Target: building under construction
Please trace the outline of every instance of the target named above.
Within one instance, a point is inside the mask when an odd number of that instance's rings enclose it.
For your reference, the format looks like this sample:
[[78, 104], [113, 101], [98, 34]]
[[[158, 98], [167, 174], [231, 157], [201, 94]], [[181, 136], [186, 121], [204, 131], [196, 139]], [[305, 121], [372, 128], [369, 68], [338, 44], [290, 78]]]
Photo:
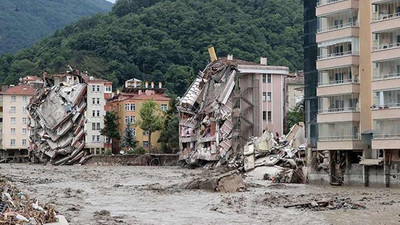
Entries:
[[190, 164], [195, 164], [201, 161], [210, 162], [217, 162], [234, 164], [242, 161], [243, 147], [251, 138], [261, 136], [266, 129], [278, 136], [283, 134], [285, 106], [284, 84], [285, 76], [289, 74], [289, 69], [285, 67], [267, 65], [267, 58], [261, 58], [260, 63], [256, 63], [235, 59], [231, 55], [226, 58], [217, 59], [212, 56], [212, 61], [196, 78], [178, 104], [178, 110], [180, 114], [180, 145], [182, 152], [180, 158]]

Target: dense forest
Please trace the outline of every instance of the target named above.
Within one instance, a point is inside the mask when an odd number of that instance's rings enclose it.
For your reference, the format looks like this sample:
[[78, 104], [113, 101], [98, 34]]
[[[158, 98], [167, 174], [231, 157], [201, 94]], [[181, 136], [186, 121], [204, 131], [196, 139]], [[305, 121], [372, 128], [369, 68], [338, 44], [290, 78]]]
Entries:
[[116, 87], [122, 85], [124, 80], [134, 77], [145, 80], [162, 81], [176, 94], [181, 95], [191, 81], [194, 75], [206, 65], [209, 58], [207, 48], [213, 45], [220, 57], [232, 54], [237, 58], [258, 62], [260, 56], [267, 56], [269, 64], [289, 66], [292, 71], [302, 69], [303, 53], [302, 43], [303, 25], [303, 8], [301, 0], [157, 0], [119, 0], [114, 6], [111, 12], [82, 19], [58, 31], [52, 36], [44, 39], [32, 47], [11, 55], [7, 54], [0, 57], [0, 82], [9, 84], [17, 81], [20, 76], [39, 74], [45, 70], [51, 73], [65, 71], [65, 67], [68, 62], [74, 67], [88, 71], [92, 75], [112, 80]]
[[99, 13], [103, 13], [111, 10], [112, 4], [104, 0], [0, 0], [0, 56], [4, 53], [12, 53], [23, 48], [31, 46], [39, 40], [54, 33], [58, 29], [60, 29], [73, 22], [83, 17]]

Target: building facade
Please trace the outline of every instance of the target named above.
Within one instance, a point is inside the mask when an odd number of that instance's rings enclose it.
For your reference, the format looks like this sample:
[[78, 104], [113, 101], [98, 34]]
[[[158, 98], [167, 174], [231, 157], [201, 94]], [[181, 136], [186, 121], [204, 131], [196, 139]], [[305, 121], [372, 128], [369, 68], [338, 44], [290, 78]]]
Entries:
[[[396, 168], [400, 166], [400, 115], [399, 111], [400, 99], [400, 0], [341, 0], [337, 1], [327, 0], [320, 0], [315, 6], [315, 17], [317, 21], [316, 41], [318, 49], [313, 55], [317, 56], [316, 65], [318, 76], [316, 95], [318, 99], [318, 112], [317, 116], [318, 130], [318, 138], [317, 149], [324, 153], [320, 160], [328, 165], [329, 177], [311, 176], [317, 179], [329, 180], [331, 184], [355, 183], [374, 184], [400, 184], [399, 173]], [[306, 76], [306, 91], [308, 77], [309, 67]], [[310, 93], [305, 99], [315, 97]], [[311, 116], [310, 108], [306, 108]]]
[[29, 139], [28, 118], [27, 106], [31, 97], [35, 94], [35, 89], [31, 85], [25, 84], [20, 84], [20, 85], [11, 87], [6, 90], [3, 95], [3, 105], [7, 107], [3, 110], [2, 143], [3, 152], [2, 157], [4, 158], [24, 156], [28, 154], [27, 150], [29, 145]]
[[267, 58], [261, 58], [260, 63], [256, 63], [235, 59], [230, 55], [226, 58], [217, 59], [215, 55], [210, 54], [212, 62], [198, 75], [178, 104], [178, 110], [180, 115], [179, 130], [181, 154], [179, 158], [190, 164], [197, 164], [199, 160], [211, 162], [235, 157], [242, 154], [244, 146], [251, 137], [259, 137], [267, 130], [279, 135], [283, 133], [285, 111], [285, 78], [289, 73], [289, 69], [285, 67], [267, 65]]
[[[118, 128], [121, 138], [120, 142], [113, 142], [114, 153], [119, 153], [120, 147], [120, 143], [123, 139], [125, 132], [127, 128], [127, 124], [131, 124], [135, 138], [137, 142], [137, 146], [144, 147], [148, 152], [149, 148], [149, 134], [141, 129], [135, 124], [140, 118], [140, 112], [143, 102], [150, 100], [154, 100], [160, 108], [160, 112], [165, 113], [168, 109], [170, 100], [165, 93], [166, 89], [162, 88], [162, 84], [155, 86], [153, 82], [149, 84], [147, 81], [143, 87], [140, 86], [142, 82], [135, 79], [135, 82], [130, 83], [121, 91], [108, 101], [107, 106], [109, 110], [116, 112], [119, 119], [118, 124]], [[152, 133], [151, 140], [152, 150], [156, 152], [161, 149], [161, 143], [157, 143], [160, 136], [160, 131], [156, 132]]]
[[85, 147], [87, 149], [93, 154], [104, 154], [106, 149], [105, 145], [107, 142], [106, 137], [102, 136], [100, 132], [104, 127], [104, 116], [106, 112], [106, 104], [108, 100], [112, 97], [112, 82], [106, 80], [95, 78], [91, 76], [83, 76], [88, 86], [87, 89], [87, 108], [85, 118], [86, 116], [85, 131], [86, 135], [85, 140], [86, 140]]

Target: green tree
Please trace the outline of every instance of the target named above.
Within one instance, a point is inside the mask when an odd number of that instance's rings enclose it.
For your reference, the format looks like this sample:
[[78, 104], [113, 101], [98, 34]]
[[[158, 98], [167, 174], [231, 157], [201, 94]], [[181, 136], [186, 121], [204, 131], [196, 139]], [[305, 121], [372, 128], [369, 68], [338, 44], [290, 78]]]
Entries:
[[294, 126], [294, 125], [305, 121], [305, 116], [304, 103], [300, 103], [302, 104], [298, 104], [293, 110], [289, 111], [287, 117], [288, 125], [288, 129], [289, 129]]
[[129, 150], [132, 150], [136, 148], [136, 142], [134, 132], [132, 126], [132, 125], [129, 121], [125, 130], [125, 131], [122, 143], [121, 142], [121, 147], [126, 148]]
[[179, 96], [183, 96], [187, 89], [194, 79], [194, 75], [193, 70], [192, 68], [187, 66], [171, 65], [167, 70], [167, 71], [164, 77], [165, 81], [164, 80], [165, 86], [168, 90], [173, 90], [173, 93]]
[[176, 96], [170, 96], [171, 100], [169, 104], [169, 108], [165, 115], [164, 125], [159, 139], [158, 141], [161, 142], [164, 147], [163, 151], [165, 152], [163, 153], [173, 153], [173, 151], [179, 148], [179, 117], [178, 112], [176, 108], [177, 100]]
[[101, 135], [102, 135], [108, 138], [108, 140], [107, 144], [111, 144], [111, 140], [116, 141], [116, 140], [120, 140], [120, 135], [118, 131], [118, 127], [116, 123], [116, 122], [118, 119], [118, 117], [115, 112], [107, 112], [104, 119], [105, 124], [104, 128], [100, 131]]
[[141, 119], [137, 122], [138, 126], [143, 130], [148, 132], [149, 153], [152, 149], [151, 139], [153, 133], [162, 129], [162, 120], [161, 111], [159, 105], [153, 100], [148, 100], [143, 102], [142, 106], [139, 113]]

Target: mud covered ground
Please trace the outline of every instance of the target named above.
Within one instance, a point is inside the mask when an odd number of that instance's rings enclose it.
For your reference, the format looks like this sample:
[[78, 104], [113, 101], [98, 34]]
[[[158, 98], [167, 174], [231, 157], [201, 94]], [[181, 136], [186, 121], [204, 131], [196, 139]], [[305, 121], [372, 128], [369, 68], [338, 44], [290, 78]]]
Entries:
[[[175, 187], [180, 184], [199, 177], [207, 176], [207, 172], [200, 170], [192, 170], [175, 167], [115, 167], [81, 166], [59, 167], [22, 164], [1, 164], [0, 169], [2, 176], [27, 194], [44, 202], [48, 202], [54, 205], [59, 212], [67, 217], [71, 224], [81, 225], [96, 224], [202, 224], [353, 224], [400, 224], [400, 190], [396, 189], [349, 187], [338, 187], [272, 184], [266, 181], [260, 181], [249, 178], [245, 180], [249, 191], [238, 193], [217, 193], [200, 190], [182, 190]], [[350, 198], [354, 202], [364, 205], [367, 209], [353, 209], [347, 208], [323, 211], [295, 208], [283, 209], [284, 205], [314, 201], [319, 201], [328, 198]]]

